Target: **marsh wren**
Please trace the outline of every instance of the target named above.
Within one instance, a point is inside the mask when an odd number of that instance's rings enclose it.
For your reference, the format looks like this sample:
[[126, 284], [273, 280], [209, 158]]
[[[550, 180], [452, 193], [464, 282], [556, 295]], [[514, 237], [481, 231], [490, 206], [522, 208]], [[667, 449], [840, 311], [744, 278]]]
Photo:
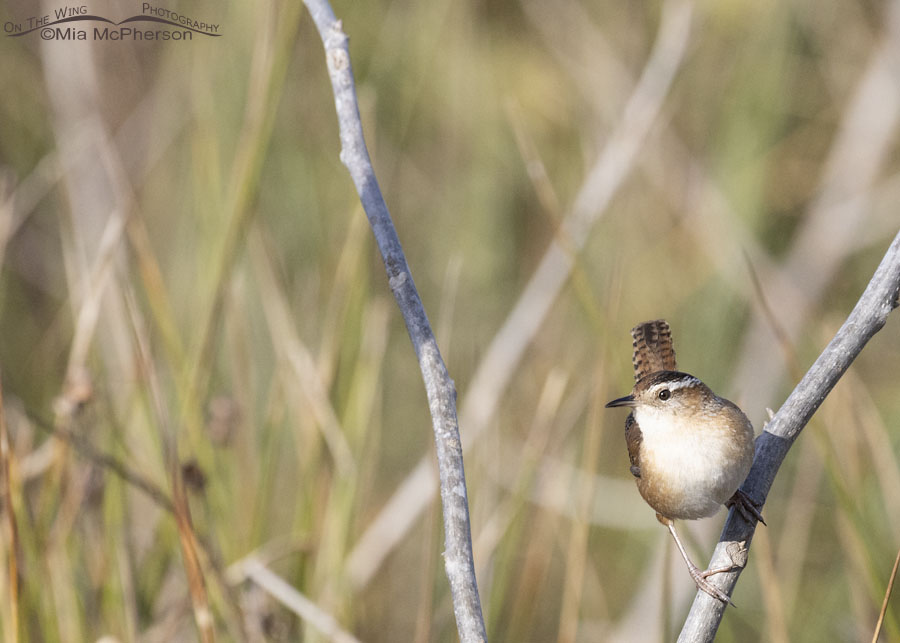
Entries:
[[751, 468], [754, 452], [754, 431], [746, 415], [733, 403], [716, 395], [698, 378], [677, 370], [670, 329], [665, 319], [641, 323], [632, 330], [635, 385], [631, 394], [608, 403], [606, 407], [628, 407], [632, 410], [625, 422], [625, 437], [632, 471], [641, 496], [656, 512], [657, 519], [670, 531], [695, 583], [699, 589], [726, 603], [730, 603], [729, 596], [706, 579], [712, 575], [732, 568], [720, 568], [701, 571], [690, 559], [675, 529], [674, 520], [710, 517], [723, 505], [736, 507], [748, 522], [752, 517], [765, 524], [757, 507], [739, 488]]

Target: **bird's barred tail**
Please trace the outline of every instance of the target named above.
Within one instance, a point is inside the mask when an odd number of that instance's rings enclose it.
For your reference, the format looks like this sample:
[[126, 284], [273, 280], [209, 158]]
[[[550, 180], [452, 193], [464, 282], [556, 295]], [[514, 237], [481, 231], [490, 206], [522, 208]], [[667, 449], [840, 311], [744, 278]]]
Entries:
[[642, 323], [633, 328], [631, 332], [633, 339], [633, 361], [635, 381], [648, 374], [659, 371], [677, 371], [675, 353], [668, 323], [661, 319]]

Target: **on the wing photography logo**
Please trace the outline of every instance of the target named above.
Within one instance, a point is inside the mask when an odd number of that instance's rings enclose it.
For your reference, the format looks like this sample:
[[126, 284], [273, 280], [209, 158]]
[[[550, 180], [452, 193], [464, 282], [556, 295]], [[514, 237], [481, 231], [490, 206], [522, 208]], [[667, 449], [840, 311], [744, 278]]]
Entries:
[[37, 32], [41, 39], [49, 41], [83, 41], [87, 40], [119, 42], [170, 41], [192, 41], [195, 36], [220, 37], [220, 24], [213, 23], [144, 2], [141, 6], [141, 13], [118, 21], [90, 13], [87, 5], [65, 6], [54, 9], [52, 13], [30, 16], [18, 22], [6, 21], [2, 27], [7, 37], [20, 37]]

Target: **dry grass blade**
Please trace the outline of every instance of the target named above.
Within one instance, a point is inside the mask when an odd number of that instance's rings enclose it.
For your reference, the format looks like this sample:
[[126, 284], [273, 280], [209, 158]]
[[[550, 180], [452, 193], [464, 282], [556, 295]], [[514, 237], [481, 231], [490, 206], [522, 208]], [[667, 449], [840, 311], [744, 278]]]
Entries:
[[207, 591], [203, 572], [197, 552], [198, 548], [183, 480], [180, 471], [174, 470], [172, 476], [174, 514], [185, 567], [187, 573], [189, 590], [193, 607], [195, 621], [203, 643], [212, 643], [216, 640], [213, 615], [210, 609]]
[[[542, 455], [546, 452], [549, 443], [554, 430], [559, 430], [559, 426], [554, 423], [568, 383], [568, 379], [565, 373], [554, 370], [548, 374], [535, 408], [534, 418], [524, 444], [509, 448], [509, 452], [522, 453], [522, 458], [512, 470], [516, 473], [507, 486], [513, 497], [501, 505], [491, 509], [489, 516], [475, 540], [475, 549], [479, 572], [486, 570], [495, 553], [499, 543], [508, 530], [516, 514], [521, 511], [534, 485]], [[567, 479], [561, 476], [557, 479]]]
[[759, 550], [759, 573], [766, 613], [767, 638], [774, 643], [789, 643], [790, 639], [788, 635], [785, 611], [784, 593], [782, 589], [782, 583], [775, 559], [770, 536], [767, 530], [762, 530], [756, 538], [757, 546]]
[[299, 3], [288, 3], [283, 5], [264, 5], [265, 15], [256, 38], [247, 93], [248, 98], [238, 146], [231, 171], [227, 204], [227, 225], [216, 260], [213, 292], [200, 328], [198, 348], [191, 363], [193, 368], [188, 385], [188, 405], [195, 403], [194, 396], [202, 396], [205, 389], [218, 331], [225, 305], [225, 296], [233, 268], [244, 242], [247, 230], [256, 212], [252, 205], [258, 194], [261, 173], [290, 59], [289, 51], [294, 44], [302, 9]]
[[[589, 563], [589, 514], [594, 495], [598, 491], [589, 481], [589, 477], [583, 476], [580, 485], [575, 486], [574, 492], [577, 497], [576, 516], [571, 525], [567, 547], [564, 589], [561, 599], [562, 606], [560, 612], [557, 643], [575, 643], [578, 635], [585, 574]], [[586, 433], [585, 442], [582, 447], [581, 469], [585, 472], [593, 475], [598, 459], [598, 453], [600, 446], [600, 431], [588, 429]], [[600, 424], [598, 414], [603, 405], [598, 400], [599, 395], [595, 394], [587, 419], [587, 426], [594, 427]], [[605, 386], [601, 376], [597, 376], [596, 390], [602, 391]]]
[[154, 410], [163, 449], [163, 457], [170, 476], [173, 497], [172, 504], [192, 603], [195, 622], [203, 643], [213, 643], [215, 639], [214, 621], [210, 607], [202, 568], [197, 553], [198, 548], [178, 455], [177, 438], [165, 403], [157, 370], [150, 351], [149, 339], [133, 295], [126, 291], [126, 302], [131, 316], [136, 348], [138, 352], [138, 364], [148, 385], [150, 401]]
[[[198, 564], [194, 571], [200, 571], [201, 575], [198, 581], [204, 585], [203, 593], [198, 595], [202, 603], [208, 603], [202, 573], [202, 566], [199, 562], [201, 553], [211, 566], [210, 571], [214, 578], [226, 592], [226, 597], [237, 611], [234, 596], [227, 594], [228, 586], [218, 562], [213, 555], [213, 550], [208, 540], [200, 535], [192, 528], [189, 508], [185, 505], [179, 508], [161, 487], [126, 463], [111, 455], [103, 452], [93, 445], [83, 436], [64, 427], [59, 427], [38, 417], [31, 416], [31, 420], [38, 426], [58, 439], [70, 444], [81, 456], [96, 466], [110, 472], [132, 487], [142, 492], [155, 504], [167, 513], [174, 517], [182, 544], [190, 549], [189, 558]], [[2, 396], [0, 396], [0, 406], [2, 406]], [[189, 570], [187, 575], [195, 574]], [[210, 613], [207, 607], [206, 612]]]
[[10, 643], [16, 643], [19, 639], [19, 598], [20, 594], [19, 581], [20, 574], [18, 565], [20, 544], [13, 500], [11, 476], [12, 457], [3, 401], [2, 382], [0, 382], [0, 468], [3, 510], [5, 517], [4, 521], [8, 551], [8, 618], [4, 620], [4, 640]]
[[893, 587], [900, 563], [900, 548], [897, 553], [885, 592], [884, 598], [876, 625], [874, 631], [872, 639], [872, 643], [876, 643], [880, 633], [892, 592]]
[[279, 286], [260, 234], [254, 230], [250, 236], [250, 253], [262, 296], [263, 309], [270, 334], [278, 351], [282, 352], [296, 381], [296, 387], [306, 401], [333, 458], [339, 475], [355, 477], [356, 467], [353, 455], [336, 412], [333, 407], [311, 352], [301, 340], [293, 326], [289, 307], [284, 294]]

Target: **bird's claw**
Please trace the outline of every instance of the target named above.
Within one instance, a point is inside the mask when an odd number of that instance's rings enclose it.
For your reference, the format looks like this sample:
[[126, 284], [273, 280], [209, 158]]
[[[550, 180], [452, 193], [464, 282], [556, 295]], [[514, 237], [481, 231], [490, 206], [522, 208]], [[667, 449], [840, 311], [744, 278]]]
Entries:
[[698, 569], [691, 570], [691, 575], [698, 589], [726, 604], [729, 604], [736, 607], [734, 603], [730, 599], [729, 595], [709, 581], [708, 577], [720, 572], [729, 571], [729, 569], [718, 569], [701, 571]]
[[760, 511], [762, 503], [755, 501], [746, 493], [739, 488], [729, 500], [725, 503], [727, 507], [735, 506], [743, 518], [747, 523], [751, 523], [751, 518], [756, 520], [764, 525], [767, 525]]

